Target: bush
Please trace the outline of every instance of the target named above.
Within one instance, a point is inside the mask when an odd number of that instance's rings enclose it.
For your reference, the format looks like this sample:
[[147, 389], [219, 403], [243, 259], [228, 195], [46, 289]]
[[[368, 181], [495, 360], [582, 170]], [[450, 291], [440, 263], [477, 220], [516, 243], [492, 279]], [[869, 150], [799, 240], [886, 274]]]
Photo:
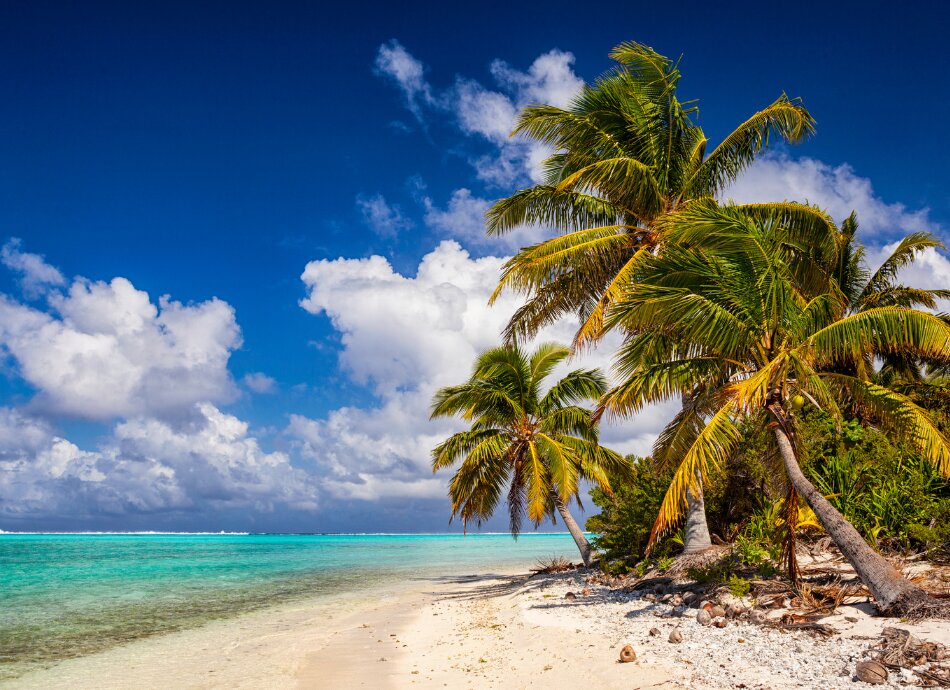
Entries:
[[[853, 419], [843, 422], [839, 428], [827, 414], [810, 408], [797, 415], [796, 440], [803, 472], [875, 548], [887, 550], [929, 550], [933, 556], [950, 560], [950, 482], [909, 448], [891, 443], [882, 433]], [[749, 429], [742, 446], [723, 471], [710, 477], [705, 493], [707, 519], [711, 533], [734, 545], [736, 564], [769, 576], [778, 571], [784, 531], [784, 502], [787, 490], [783, 471], [771, 446], [770, 431]], [[602, 512], [587, 519], [587, 529], [598, 534], [593, 543], [607, 556], [603, 562], [615, 573], [627, 572], [643, 559], [649, 536], [674, 470], [659, 472], [648, 459], [634, 458], [634, 471], [627, 476], [612, 478], [613, 496], [594, 488], [590, 496]], [[652, 555], [663, 559], [682, 545], [681, 533], [668, 536], [657, 545]], [[821, 533], [813, 529], [801, 535]], [[709, 573], [728, 577], [730, 573]]]
[[850, 419], [838, 431], [829, 416], [822, 413], [814, 413], [800, 423], [799, 439], [803, 457], [803, 470], [816, 487], [875, 548], [894, 550], [914, 550], [922, 548], [947, 549], [950, 545], [950, 529], [927, 532], [931, 524], [943, 527], [950, 512], [950, 484], [934, 466], [920, 458], [912, 449], [893, 443], [878, 431]]
[[[593, 542], [595, 547], [605, 554], [604, 562], [616, 561], [612, 568], [613, 572], [625, 572], [643, 558], [653, 524], [672, 476], [672, 472], [659, 473], [643, 458], [631, 457], [633, 468], [631, 475], [612, 477], [611, 484], [613, 491], [612, 496], [597, 487], [590, 490], [593, 503], [601, 508], [601, 513], [587, 518], [586, 529], [597, 534]], [[665, 539], [656, 551], [660, 556], [669, 553], [673, 545], [670, 539]]]
[[[610, 495], [597, 488], [591, 490], [592, 501], [602, 510], [600, 514], [592, 516], [586, 521], [586, 529], [597, 534], [593, 544], [606, 555], [605, 561], [613, 573], [626, 572], [643, 559], [651, 531], [675, 468], [663, 472], [654, 467], [649, 458], [631, 457], [634, 470], [628, 475], [612, 477], [611, 484], [614, 494]], [[712, 476], [704, 495], [708, 524], [711, 532], [723, 541], [731, 541], [759, 503], [763, 488], [763, 481], [755, 466], [743, 457], [737, 457], [725, 470]], [[683, 546], [682, 531], [665, 536], [655, 547], [651, 555], [661, 559], [668, 556]]]

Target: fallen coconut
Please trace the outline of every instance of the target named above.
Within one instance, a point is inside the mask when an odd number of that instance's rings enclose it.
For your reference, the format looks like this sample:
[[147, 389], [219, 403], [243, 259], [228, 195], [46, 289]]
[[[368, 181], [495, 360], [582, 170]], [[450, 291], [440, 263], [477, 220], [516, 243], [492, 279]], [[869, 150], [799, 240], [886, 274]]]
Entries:
[[660, 629], [654, 627], [649, 630], [649, 634], [651, 637], [655, 637], [660, 635], [661, 633]]
[[677, 628], [672, 630], [667, 640], [671, 643], [678, 643], [682, 642], [683, 638], [682, 632]]
[[888, 670], [882, 663], [872, 660], [858, 662], [856, 666], [856, 676], [858, 680], [870, 684], [886, 684], [888, 680]]
[[623, 663], [630, 663], [636, 661], [637, 657], [636, 653], [631, 645], [625, 645], [620, 652], [620, 661]]
[[700, 609], [697, 614], [696, 617], [697, 622], [701, 625], [706, 626], [711, 625], [712, 617], [709, 611], [705, 609]]
[[714, 618], [725, 617], [726, 613], [724, 608], [718, 605], [714, 605], [709, 611], [710, 615]]
[[574, 600], [577, 598], [575, 594], [574, 593], [569, 591], [564, 595], [564, 599], [569, 600]]

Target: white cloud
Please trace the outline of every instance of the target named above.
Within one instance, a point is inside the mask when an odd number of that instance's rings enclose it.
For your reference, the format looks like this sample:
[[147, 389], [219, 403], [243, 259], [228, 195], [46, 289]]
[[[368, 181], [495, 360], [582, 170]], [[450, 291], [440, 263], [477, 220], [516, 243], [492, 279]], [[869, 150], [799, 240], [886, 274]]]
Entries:
[[421, 106], [433, 103], [431, 88], [425, 78], [423, 64], [409, 53], [397, 40], [393, 39], [389, 42], [380, 46], [376, 57], [375, 66], [378, 72], [394, 80], [404, 95], [407, 106], [417, 119], [422, 120]]
[[875, 195], [870, 179], [857, 175], [850, 165], [844, 164], [835, 167], [811, 158], [792, 159], [784, 155], [770, 154], [760, 158], [723, 194], [723, 198], [743, 203], [762, 201], [791, 200], [816, 204], [825, 209], [839, 222], [853, 211], [857, 211], [861, 235], [867, 240], [887, 241], [896, 236], [918, 231], [936, 231], [940, 228], [930, 219], [927, 209], [910, 210], [902, 203], [888, 203]]
[[478, 134], [499, 146], [503, 146], [507, 142], [518, 113], [517, 107], [507, 95], [486, 89], [476, 82], [469, 80], [460, 80], [456, 86], [454, 97], [454, 106], [462, 131], [468, 134]]
[[242, 343], [233, 308], [217, 298], [188, 306], [164, 296], [155, 305], [147, 293], [136, 289], [126, 278], [116, 278], [107, 283], [78, 278], [65, 294], [49, 294], [50, 312], [36, 309], [0, 295], [0, 346], [15, 360], [20, 376], [38, 391], [33, 405], [45, 411], [89, 419], [105, 419], [145, 415], [166, 417], [191, 413], [194, 403], [205, 401], [229, 401], [237, 392], [227, 367], [231, 351]]
[[271, 377], [261, 372], [253, 372], [245, 375], [242, 380], [245, 386], [253, 392], [261, 394], [270, 394], [276, 392], [277, 388], [277, 382]]
[[495, 60], [489, 67], [498, 89], [490, 88], [471, 78], [459, 77], [453, 87], [437, 92], [426, 79], [424, 65], [395, 40], [381, 46], [377, 55], [377, 71], [393, 79], [402, 91], [409, 109], [421, 122], [425, 119], [424, 107], [453, 114], [461, 132], [489, 141], [493, 148], [491, 153], [475, 156], [470, 160], [480, 180], [501, 187], [525, 181], [539, 182], [541, 178], [540, 163], [551, 153], [550, 149], [525, 139], [509, 137], [521, 108], [532, 103], [546, 103], [565, 108], [583, 86], [583, 82], [573, 71], [574, 56], [568, 52], [552, 50], [537, 57], [526, 71], [518, 70], [502, 60]]
[[501, 60], [494, 61], [491, 66], [491, 71], [499, 84], [516, 93], [516, 101], [521, 105], [534, 104], [549, 104], [562, 108], [567, 108], [583, 86], [583, 82], [573, 71], [574, 55], [569, 52], [560, 51], [555, 49], [541, 55], [532, 63], [527, 72], [521, 72]]
[[490, 90], [471, 80], [458, 80], [454, 94], [447, 100], [457, 115], [462, 132], [481, 135], [497, 147], [494, 153], [477, 157], [472, 161], [479, 179], [494, 186], [505, 187], [528, 181], [536, 183], [542, 180], [541, 163], [553, 152], [550, 148], [526, 139], [509, 137], [521, 109], [527, 105], [539, 103], [567, 107], [583, 86], [583, 82], [572, 70], [574, 58], [571, 53], [553, 50], [538, 57], [526, 71], [520, 71], [500, 60], [493, 61], [490, 70], [502, 92]]
[[34, 298], [40, 296], [47, 287], [64, 285], [66, 280], [59, 270], [45, 262], [44, 258], [37, 254], [20, 251], [21, 243], [20, 238], [11, 238], [0, 250], [0, 262], [9, 269], [18, 274], [22, 290], [28, 298]]
[[[501, 331], [522, 297], [506, 293], [493, 308], [486, 303], [497, 281], [504, 258], [492, 257], [473, 259], [455, 242], [445, 241], [423, 258], [414, 277], [402, 276], [382, 257], [309, 262], [302, 278], [310, 294], [300, 305], [313, 314], [325, 313], [341, 336], [340, 365], [355, 381], [371, 386], [379, 403], [369, 408], [347, 407], [335, 410], [321, 420], [294, 416], [285, 432], [299, 456], [313, 462], [322, 475], [321, 484], [337, 497], [370, 499], [396, 495], [440, 497], [445, 495], [446, 478], [431, 476], [430, 448], [460, 426], [453, 420], [428, 421], [430, 398], [437, 388], [465, 380], [476, 354], [499, 343]], [[624, 452], [646, 453], [669, 413], [659, 408], [605, 431], [605, 438]], [[605, 366], [616, 342], [612, 341], [591, 355], [563, 365], [555, 377], [577, 366]], [[569, 341], [575, 327], [567, 320], [543, 332], [538, 340]]]
[[380, 237], [390, 239], [395, 238], [402, 231], [412, 227], [412, 221], [404, 216], [398, 206], [390, 206], [382, 195], [377, 194], [369, 197], [363, 196], [357, 197], [357, 205], [366, 224]]
[[423, 201], [426, 211], [424, 219], [426, 226], [434, 230], [443, 237], [457, 240], [468, 246], [483, 246], [510, 250], [538, 242], [548, 234], [544, 229], [537, 227], [524, 227], [518, 228], [500, 237], [488, 237], [485, 232], [485, 213], [492, 202], [474, 195], [466, 187], [453, 191], [446, 208], [440, 208], [434, 204], [431, 198], [424, 196]]
[[310, 475], [291, 466], [286, 453], [264, 453], [256, 439], [248, 434], [247, 424], [205, 402], [195, 407], [195, 419], [179, 428], [157, 419], [138, 418], [115, 425], [111, 435], [95, 451], [87, 451], [53, 434], [49, 426], [10, 408], [0, 408], [0, 518], [67, 516], [74, 520], [100, 515], [122, 515], [163, 511], [210, 512], [238, 508], [270, 513], [279, 505], [298, 510], [316, 510], [318, 493]]

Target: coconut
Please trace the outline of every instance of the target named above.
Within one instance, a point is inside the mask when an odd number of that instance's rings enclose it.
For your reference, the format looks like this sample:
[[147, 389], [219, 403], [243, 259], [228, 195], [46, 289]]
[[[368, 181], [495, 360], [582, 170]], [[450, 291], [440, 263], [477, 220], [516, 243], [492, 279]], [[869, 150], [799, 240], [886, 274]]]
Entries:
[[888, 680], [888, 670], [882, 663], [872, 660], [858, 662], [856, 666], [856, 677], [861, 681], [870, 684], [886, 684]]

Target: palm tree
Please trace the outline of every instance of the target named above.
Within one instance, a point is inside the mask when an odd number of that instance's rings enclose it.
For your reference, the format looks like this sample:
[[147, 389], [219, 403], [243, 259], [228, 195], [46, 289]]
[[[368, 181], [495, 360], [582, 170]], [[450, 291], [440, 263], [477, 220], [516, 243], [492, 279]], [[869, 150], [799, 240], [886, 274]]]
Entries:
[[[950, 475], [950, 445], [929, 414], [901, 393], [873, 382], [862, 372], [843, 373], [839, 365], [863, 360], [868, 356], [912, 356], [946, 362], [950, 359], [950, 325], [932, 314], [899, 305], [883, 305], [854, 312], [835, 281], [803, 280], [809, 243], [793, 231], [763, 227], [734, 208], [703, 204], [667, 218], [668, 241], [662, 255], [648, 261], [608, 318], [607, 327], [621, 327], [630, 335], [617, 359], [623, 382], [606, 395], [602, 404], [608, 411], [622, 415], [634, 413], [644, 404], [691, 393], [691, 403], [664, 432], [665, 443], [678, 446], [681, 459], [653, 530], [653, 538], [667, 531], [682, 515], [686, 490], [714, 466], [721, 466], [742, 442], [741, 421], [769, 429], [790, 485], [814, 512], [823, 527], [869, 589], [883, 612], [906, 613], [938, 605], [922, 590], [908, 581], [867, 543], [801, 473], [795, 443], [795, 412], [790, 400], [799, 394], [840, 421], [842, 399], [856, 404], [886, 432], [910, 443], [945, 475]], [[663, 344], [652, 346], [650, 333]]]
[[442, 388], [433, 396], [432, 417], [457, 416], [471, 423], [470, 429], [452, 435], [433, 450], [433, 472], [462, 461], [449, 486], [453, 518], [459, 515], [466, 526], [471, 519], [480, 523], [493, 514], [506, 486], [511, 535], [518, 536], [525, 515], [537, 525], [557, 511], [576, 542], [586, 566], [595, 559], [591, 546], [567, 508], [572, 497], [579, 502], [580, 481], [587, 480], [610, 492], [608, 474], [630, 466], [622, 456], [599, 445], [597, 426], [589, 410], [577, 405], [586, 400], [596, 400], [607, 390], [606, 380], [598, 369], [574, 369], [544, 392], [544, 382], [555, 367], [571, 354], [568, 348], [555, 344], [542, 344], [530, 356], [515, 345], [492, 348], [477, 358], [471, 378], [461, 385]]
[[[928, 249], [945, 249], [944, 244], [932, 234], [922, 232], [912, 233], [902, 238], [880, 266], [873, 272], [867, 268], [863, 249], [855, 238], [858, 227], [857, 215], [853, 213], [842, 223], [838, 254], [835, 264], [833, 275], [847, 303], [847, 312], [853, 314], [885, 306], [936, 309], [938, 299], [950, 299], [950, 289], [924, 289], [903, 285], [896, 280], [900, 271], [914, 262], [921, 253]], [[915, 357], [894, 353], [883, 356], [883, 366], [874, 373], [873, 360], [867, 356], [861, 360], [848, 363], [846, 373], [860, 371], [876, 377], [877, 382], [914, 384], [923, 381], [923, 362]]]
[[[581, 320], [573, 346], [591, 345], [603, 335], [603, 317], [622, 292], [624, 284], [636, 273], [638, 263], [658, 246], [658, 221], [691, 201], [719, 195], [774, 138], [798, 143], [814, 132], [814, 121], [799, 100], [782, 94], [775, 102], [748, 118], [707, 155], [707, 138], [690, 117], [698, 111], [693, 102], [680, 103], [676, 94], [681, 74], [677, 64], [644, 45], [631, 42], [619, 45], [609, 54], [619, 65], [591, 86], [586, 86], [567, 110], [544, 104], [524, 108], [513, 134], [524, 134], [557, 150], [545, 163], [545, 181], [496, 202], [487, 213], [487, 232], [498, 236], [526, 223], [550, 226], [561, 235], [519, 251], [506, 265], [492, 301], [507, 287], [524, 293], [528, 300], [513, 316], [506, 330], [507, 338], [533, 337], [542, 327], [575, 313]], [[699, 483], [691, 487], [685, 552], [702, 551], [711, 545]], [[744, 206], [750, 215], [810, 214], [822, 222], [827, 219], [807, 207], [783, 203]]]

